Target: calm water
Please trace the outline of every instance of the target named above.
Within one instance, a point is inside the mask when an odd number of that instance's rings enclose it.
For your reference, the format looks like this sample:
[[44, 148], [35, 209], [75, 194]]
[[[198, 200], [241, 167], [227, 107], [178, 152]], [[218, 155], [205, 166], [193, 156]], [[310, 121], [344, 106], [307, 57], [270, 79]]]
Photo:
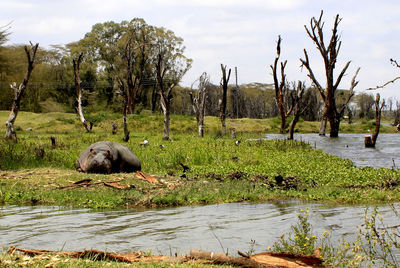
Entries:
[[[150, 250], [155, 254], [177, 254], [189, 253], [190, 249], [211, 250], [221, 252], [223, 248], [233, 254], [238, 250], [248, 251], [252, 239], [256, 241], [255, 248], [256, 252], [263, 251], [283, 234], [289, 230], [290, 225], [296, 223], [299, 210], [309, 208], [311, 213], [310, 218], [316, 233], [320, 234], [325, 230], [331, 230], [334, 242], [343, 237], [350, 239], [354, 238], [357, 231], [357, 226], [362, 224], [365, 210], [365, 206], [342, 206], [330, 207], [319, 204], [305, 204], [297, 202], [282, 202], [266, 204], [235, 203], [215, 205], [139, 211], [135, 210], [105, 211], [95, 211], [87, 209], [69, 209], [57, 207], [27, 207], [9, 206], [0, 208], [0, 247], [6, 248], [13, 244], [19, 247], [32, 249], [69, 250], [94, 249], [123, 252], [135, 250]], [[387, 225], [398, 224], [389, 207], [380, 207]]]
[[[315, 146], [316, 148], [321, 149], [327, 153], [351, 160], [356, 166], [361, 167], [368, 166], [376, 168], [382, 168], [380, 167], [393, 168], [393, 163], [396, 168], [400, 168], [400, 134], [379, 134], [377, 141], [376, 148], [365, 148], [364, 143], [364, 138], [365, 134], [339, 134], [339, 138], [330, 138], [327, 136], [320, 136], [317, 134], [295, 134], [294, 139], [308, 142], [311, 146]], [[282, 139], [287, 138], [287, 135], [279, 134], [266, 134], [267, 139]]]

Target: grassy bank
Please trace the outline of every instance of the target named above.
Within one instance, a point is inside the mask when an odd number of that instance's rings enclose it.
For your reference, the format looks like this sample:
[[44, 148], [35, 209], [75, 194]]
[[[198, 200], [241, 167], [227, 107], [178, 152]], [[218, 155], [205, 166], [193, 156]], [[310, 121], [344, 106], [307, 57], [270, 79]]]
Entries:
[[234, 267], [236, 266], [224, 265], [220, 265], [207, 263], [203, 263], [200, 261], [192, 261], [184, 263], [165, 263], [160, 261], [152, 263], [122, 263], [104, 260], [94, 260], [89, 258], [85, 259], [76, 259], [63, 256], [35, 256], [31, 257], [26, 255], [18, 254], [12, 254], [2, 253], [0, 256], [0, 267], [29, 267], [33, 268], [52, 267], [62, 268], [73, 267], [92, 268], [103, 267], [111, 267], [113, 268], [130, 267], [152, 268], [161, 267], [192, 268], [190, 267], [203, 268], [201, 267], [209, 268]]
[[[56, 113], [44, 114], [20, 113], [17, 122], [19, 142], [16, 144], [0, 139], [0, 204], [21, 204], [71, 205], [78, 207], [111, 208], [131, 206], [172, 206], [246, 201], [259, 202], [280, 199], [300, 199], [305, 200], [344, 203], [358, 203], [400, 201], [399, 187], [400, 177], [399, 172], [388, 169], [355, 168], [350, 161], [326, 154], [319, 150], [315, 150], [305, 143], [293, 141], [273, 141], [247, 140], [261, 137], [266, 129], [275, 129], [276, 119], [251, 120], [247, 119], [230, 120], [227, 127], [235, 127], [242, 142], [237, 147], [233, 139], [220, 133], [218, 120], [214, 118], [206, 118], [206, 137], [197, 138], [195, 118], [184, 116], [174, 116], [172, 122], [172, 141], [161, 141], [162, 116], [148, 114], [134, 115], [129, 118], [129, 124], [132, 136], [127, 144], [136, 154], [142, 162], [142, 169], [145, 173], [156, 175], [160, 183], [152, 184], [138, 179], [132, 174], [113, 174], [109, 175], [85, 174], [75, 171], [75, 163], [81, 151], [89, 145], [100, 140], [108, 140], [121, 142], [122, 135], [121, 131], [116, 135], [111, 135], [111, 121], [120, 121], [120, 115], [99, 113], [91, 116], [91, 120], [95, 122], [94, 133], [85, 133], [74, 114]], [[116, 189], [102, 185], [65, 189], [59, 189], [82, 179], [90, 179], [94, 182], [104, 182], [117, 181], [121, 184], [131, 186], [126, 189]], [[55, 149], [51, 149], [50, 136], [55, 136], [57, 144]], [[318, 127], [318, 122], [300, 122], [304, 125]], [[0, 112], [0, 121], [6, 121], [7, 112]], [[181, 164], [188, 165], [191, 169], [184, 174]], [[138, 145], [145, 139], [149, 140], [149, 146]], [[367, 127], [362, 124], [356, 124], [357, 129]], [[39, 155], [39, 149], [44, 149], [44, 156]], [[383, 127], [388, 133], [392, 127]], [[33, 131], [25, 131], [31, 127]]]

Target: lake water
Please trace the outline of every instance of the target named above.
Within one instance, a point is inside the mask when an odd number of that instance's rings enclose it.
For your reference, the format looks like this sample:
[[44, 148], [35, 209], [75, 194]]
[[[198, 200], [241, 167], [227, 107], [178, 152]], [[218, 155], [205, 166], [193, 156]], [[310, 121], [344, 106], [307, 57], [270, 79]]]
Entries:
[[[12, 245], [24, 248], [58, 250], [72, 250], [93, 249], [122, 252], [138, 250], [151, 250], [153, 254], [171, 255], [189, 253], [190, 249], [200, 249], [235, 254], [237, 250], [248, 251], [255, 240], [254, 247], [255, 252], [264, 251], [293, 225], [297, 222], [297, 215], [301, 209], [309, 209], [311, 222], [317, 235], [327, 230], [332, 232], [332, 238], [335, 243], [342, 238], [353, 240], [358, 233], [357, 226], [362, 225], [366, 206], [332, 206], [288, 201], [263, 204], [235, 203], [203, 206], [142, 210], [135, 209], [111, 211], [99, 211], [87, 209], [74, 209], [62, 207], [31, 206], [27, 207], [13, 206], [0, 207], [0, 247], [7, 248]], [[380, 134], [375, 148], [364, 148], [364, 134], [340, 134], [339, 138], [322, 137], [317, 134], [295, 134], [295, 139], [305, 141], [311, 145], [328, 153], [349, 159], [357, 166], [385, 167], [390, 168], [400, 166], [400, 134]], [[380, 210], [387, 225], [397, 225], [398, 220], [389, 206], [382, 206]], [[284, 139], [287, 135], [276, 135], [268, 134], [266, 139]]]
[[[333, 242], [341, 238], [354, 239], [357, 233], [357, 227], [362, 224], [366, 206], [328, 206], [320, 204], [310, 204], [292, 201], [264, 204], [234, 203], [204, 206], [143, 210], [96, 211], [88, 209], [75, 209], [56, 207], [34, 206], [30, 207], [8, 206], [0, 208], [0, 246], [4, 248], [14, 245], [21, 248], [59, 250], [72, 250], [93, 249], [122, 252], [127, 252], [135, 250], [151, 250], [153, 254], [163, 254], [168, 255], [188, 253], [192, 249], [212, 250], [218, 252], [229, 252], [234, 255], [238, 250], [247, 251], [251, 248], [251, 241], [255, 240], [254, 248], [256, 252], [264, 251], [293, 225], [297, 222], [297, 215], [301, 209], [310, 209], [310, 220], [316, 234], [320, 234], [325, 230], [332, 231]], [[398, 219], [394, 217], [390, 207], [386, 206], [380, 208], [387, 225], [395, 225]]]
[[[380, 168], [384, 167], [387, 168], [400, 168], [400, 134], [379, 134], [376, 145], [376, 148], [365, 148], [364, 141], [364, 134], [339, 134], [339, 138], [331, 138], [327, 136], [320, 136], [314, 133], [315, 134], [294, 134], [294, 140], [301, 140], [307, 142], [312, 146], [322, 150], [327, 153], [351, 160], [356, 166], [360, 167], [371, 166], [369, 167]], [[284, 139], [288, 137], [288, 135], [280, 134], [267, 134], [266, 139]]]

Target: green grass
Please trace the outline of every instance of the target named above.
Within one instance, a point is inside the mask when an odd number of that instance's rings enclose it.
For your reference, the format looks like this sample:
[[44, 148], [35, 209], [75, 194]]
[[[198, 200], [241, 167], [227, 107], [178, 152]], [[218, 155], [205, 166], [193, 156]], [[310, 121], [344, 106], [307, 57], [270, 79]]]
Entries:
[[71, 258], [60, 255], [45, 255], [31, 256], [15, 253], [9, 254], [5, 253], [0, 253], [0, 267], [24, 267], [39, 268], [46, 267], [69, 268], [80, 267], [85, 268], [110, 267], [114, 268], [129, 267], [143, 267], [147, 268], [170, 267], [180, 268], [203, 267], [211, 268], [216, 267], [235, 267], [228, 265], [216, 265], [203, 263], [200, 261], [190, 261], [186, 263], [171, 263], [159, 261], [156, 261], [152, 263], [145, 263], [141, 262], [135, 263], [126, 263], [103, 260], [96, 260], [88, 258], [80, 259]]
[[[86, 133], [74, 114], [56, 113], [42, 114], [20, 113], [16, 124], [19, 128], [17, 144], [0, 138], [0, 199], [0, 204], [31, 204], [70, 205], [78, 207], [111, 208], [130, 206], [173, 206], [245, 201], [259, 202], [278, 199], [297, 199], [341, 203], [359, 203], [399, 201], [400, 173], [389, 169], [355, 168], [351, 162], [313, 149], [307, 144], [296, 141], [264, 141], [247, 139], [261, 137], [264, 129], [276, 124], [277, 119], [252, 120], [248, 119], [228, 120], [228, 127], [234, 126], [242, 143], [236, 147], [229, 134], [221, 138], [219, 127], [219, 122], [216, 118], [206, 117], [206, 134], [204, 138], [197, 138], [195, 118], [186, 116], [172, 116], [171, 141], [161, 141], [162, 117], [145, 111], [139, 115], [130, 115], [128, 121], [132, 135], [127, 145], [133, 150], [142, 162], [142, 170], [146, 173], [155, 175], [164, 182], [154, 185], [138, 180], [131, 174], [115, 174], [107, 175], [85, 174], [75, 171], [75, 165], [79, 155], [85, 148], [96, 141], [107, 140], [123, 143], [121, 126], [117, 135], [111, 135], [111, 122], [120, 120], [118, 114], [99, 113], [91, 115], [95, 124], [94, 133]], [[57, 188], [85, 178], [90, 178], [94, 181], [112, 181], [120, 178], [122, 184], [130, 184], [131, 188], [124, 190], [101, 187], [80, 188], [63, 190]], [[50, 136], [56, 136], [57, 148], [51, 149]], [[183, 178], [181, 163], [191, 167]], [[278, 184], [274, 178], [279, 175], [285, 179], [282, 185]], [[44, 149], [45, 153], [43, 159], [37, 154], [38, 148]], [[7, 112], [0, 112], [0, 120], [6, 121]], [[313, 122], [299, 122], [308, 127], [319, 123]], [[149, 140], [149, 146], [139, 146], [144, 139]], [[31, 126], [34, 131], [23, 131]], [[4, 127], [0, 127], [0, 132], [5, 131]]]

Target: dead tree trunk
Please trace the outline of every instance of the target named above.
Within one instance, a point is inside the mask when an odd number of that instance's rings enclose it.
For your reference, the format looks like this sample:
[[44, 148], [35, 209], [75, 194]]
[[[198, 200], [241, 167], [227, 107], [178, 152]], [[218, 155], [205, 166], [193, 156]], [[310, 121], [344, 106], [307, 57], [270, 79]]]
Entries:
[[124, 52], [124, 58], [126, 66], [125, 65], [126, 71], [126, 78], [127, 90], [126, 88], [127, 96], [127, 113], [133, 114], [135, 109], [136, 91], [138, 81], [137, 77], [133, 78], [134, 66], [134, 65], [136, 61], [136, 50], [137, 48], [133, 43], [135, 35], [130, 38], [125, 47]]
[[206, 90], [209, 83], [209, 78], [207, 75], [207, 73], [203, 73], [201, 77], [200, 78], [199, 87], [198, 91], [197, 96], [193, 97], [193, 93], [191, 91], [190, 93], [190, 97], [194, 113], [195, 113], [197, 123], [198, 127], [198, 136], [203, 138], [204, 134], [204, 127], [205, 105], [205, 101], [207, 96], [207, 92]]
[[172, 98], [172, 94], [171, 93], [172, 87], [168, 87], [167, 91], [165, 92], [161, 90], [160, 93], [160, 102], [164, 117], [163, 134], [162, 140], [169, 140], [170, 132], [170, 110]]
[[[295, 90], [292, 95], [294, 105], [293, 112], [293, 118], [290, 124], [289, 129], [289, 139], [293, 141], [294, 130], [295, 126], [297, 123], [301, 114], [303, 113], [306, 107], [302, 107], [303, 105], [302, 100], [305, 88], [305, 84], [298, 80], [297, 87]], [[293, 87], [295, 87], [295, 85], [293, 82]]]
[[82, 52], [78, 57], [77, 59], [73, 59], [73, 63], [74, 77], [76, 92], [77, 92], [76, 105], [75, 109], [81, 121], [87, 132], [90, 132], [92, 129], [93, 123], [91, 122], [88, 123], [85, 119], [83, 113], [81, 101], [82, 97], [82, 92], [80, 76], [80, 64], [82, 60], [83, 56]]
[[276, 102], [279, 108], [281, 120], [280, 133], [284, 133], [286, 126], [286, 120], [292, 112], [294, 105], [293, 101], [288, 111], [287, 109], [287, 103], [285, 103], [285, 97], [288, 93], [287, 85], [286, 81], [285, 68], [288, 61], [280, 62], [281, 72], [281, 80], [279, 83], [277, 72], [277, 67], [280, 56], [281, 47], [280, 49], [281, 38], [282, 37], [278, 36], [277, 47], [277, 54], [273, 65], [270, 66], [273, 72], [274, 85], [275, 91], [275, 96]]
[[319, 134], [321, 136], [325, 136], [326, 132], [327, 120], [327, 118], [324, 111], [323, 116], [321, 120]]
[[[311, 40], [315, 43], [323, 59], [325, 67], [326, 86], [324, 89], [316, 78], [310, 66], [308, 55], [306, 50], [304, 48], [304, 54], [305, 58], [300, 60], [302, 64], [308, 71], [308, 76], [319, 91], [324, 103], [324, 114], [330, 125], [330, 137], [338, 137], [340, 122], [340, 120], [343, 115], [344, 110], [354, 93], [353, 89], [359, 83], [355, 80], [359, 70], [358, 68], [353, 78], [349, 89], [349, 93], [346, 101], [342, 107], [338, 110], [336, 103], [336, 92], [340, 83], [350, 64], [350, 61], [348, 61], [336, 79], [334, 81], [334, 71], [341, 45], [340, 37], [337, 33], [337, 28], [341, 20], [338, 15], [336, 16], [331, 38], [327, 47], [325, 45], [323, 31], [324, 22], [322, 20], [323, 11], [322, 10], [318, 21], [314, 16], [310, 22], [310, 28], [305, 26], [306, 31]], [[323, 135], [323, 130], [319, 132]]]
[[127, 90], [122, 79], [120, 79], [118, 80], [120, 92], [118, 93], [122, 96], [123, 100], [123, 122], [124, 134], [123, 141], [128, 142], [130, 133], [128, 129], [127, 118], [128, 111], [129, 107], [129, 102]]
[[226, 133], [226, 115], [227, 97], [228, 83], [230, 78], [231, 70], [230, 68], [227, 76], [226, 72], [226, 68], [227, 67], [222, 64], [221, 65], [222, 77], [220, 85], [221, 85], [222, 89], [222, 97], [219, 101], [219, 115], [221, 122], [223, 134], [224, 136]]
[[385, 106], [385, 100], [382, 101], [382, 103], [380, 103], [380, 97], [379, 93], [376, 94], [375, 107], [376, 112], [375, 114], [376, 122], [376, 126], [374, 132], [372, 136], [368, 135], [365, 137], [365, 147], [375, 147], [377, 138], [378, 138], [379, 133], [380, 129], [381, 113], [382, 110]]
[[158, 59], [156, 65], [156, 75], [158, 91], [160, 96], [160, 104], [163, 112], [164, 118], [163, 135], [162, 140], [169, 140], [170, 132], [170, 113], [171, 103], [173, 98], [172, 94], [172, 90], [175, 86], [175, 83], [169, 82], [167, 85], [165, 80], [164, 82], [164, 77], [167, 71], [165, 67], [165, 61], [163, 53], [159, 53], [157, 56]]
[[28, 64], [27, 70], [24, 77], [23, 81], [18, 88], [15, 82], [10, 86], [14, 92], [14, 97], [10, 113], [9, 118], [6, 122], [6, 130], [5, 139], [12, 139], [17, 143], [17, 137], [16, 133], [14, 129], [14, 124], [17, 116], [20, 109], [20, 103], [25, 91], [31, 75], [35, 65], [34, 63], [36, 54], [39, 44], [37, 42], [34, 46], [32, 43], [29, 49], [26, 45], [24, 48], [26, 53]]

